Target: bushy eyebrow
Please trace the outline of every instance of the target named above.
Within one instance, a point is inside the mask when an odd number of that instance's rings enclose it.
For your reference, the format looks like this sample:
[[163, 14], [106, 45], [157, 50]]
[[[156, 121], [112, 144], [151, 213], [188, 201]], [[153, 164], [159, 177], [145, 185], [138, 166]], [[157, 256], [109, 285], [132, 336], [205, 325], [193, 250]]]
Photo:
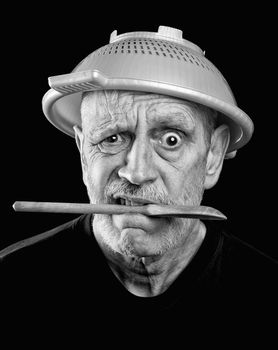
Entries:
[[148, 125], [152, 127], [157, 127], [158, 125], [162, 127], [177, 128], [181, 128], [185, 131], [188, 132], [192, 132], [195, 130], [196, 124], [195, 120], [191, 116], [186, 113], [180, 112], [160, 112], [152, 115], [148, 116], [147, 121]]
[[123, 123], [120, 122], [122, 121], [116, 120], [112, 121], [107, 121], [107, 122], [100, 125], [96, 126], [89, 131], [89, 136], [90, 140], [94, 143], [97, 143], [102, 139], [110, 135], [112, 134], [110, 133], [116, 133], [120, 132], [121, 128], [122, 126], [123, 128]]

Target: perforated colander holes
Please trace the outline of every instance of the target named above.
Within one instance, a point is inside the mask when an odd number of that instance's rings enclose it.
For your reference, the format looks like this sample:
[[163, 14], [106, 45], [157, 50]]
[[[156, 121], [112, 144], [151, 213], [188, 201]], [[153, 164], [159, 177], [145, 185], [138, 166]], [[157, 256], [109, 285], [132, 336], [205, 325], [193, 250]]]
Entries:
[[142, 39], [138, 40], [130, 40], [118, 43], [113, 44], [108, 47], [103, 48], [98, 51], [97, 55], [118, 54], [146, 54], [159, 56], [168, 57], [172, 59], [182, 60], [189, 63], [203, 68], [211, 71], [217, 74], [219, 74], [208, 62], [197, 55], [193, 55], [190, 51], [183, 47], [160, 41], [153, 39]]

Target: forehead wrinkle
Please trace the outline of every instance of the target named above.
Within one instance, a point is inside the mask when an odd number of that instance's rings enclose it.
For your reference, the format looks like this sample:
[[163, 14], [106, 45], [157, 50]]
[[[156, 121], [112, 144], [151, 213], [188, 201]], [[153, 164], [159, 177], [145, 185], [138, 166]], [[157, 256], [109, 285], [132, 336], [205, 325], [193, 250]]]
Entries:
[[190, 106], [184, 104], [178, 103], [175, 101], [167, 101], [159, 103], [149, 106], [149, 111], [147, 114], [147, 123], [150, 124], [159, 123], [164, 125], [171, 124], [176, 123], [174, 124], [179, 124], [187, 130], [193, 130], [196, 126], [196, 116], [193, 110]]
[[101, 132], [105, 129], [111, 125], [115, 124], [119, 120], [123, 120], [126, 113], [122, 107], [120, 101], [118, 93], [113, 93], [105, 91], [97, 91], [99, 92], [90, 93], [84, 96], [82, 101], [81, 110], [81, 114], [83, 131], [85, 129], [91, 133]]
[[111, 125], [111, 129], [124, 121], [127, 123], [128, 115], [130, 113], [134, 114], [134, 107], [139, 103], [145, 110], [147, 124], [152, 124], [157, 123], [165, 125], [180, 125], [187, 130], [194, 129], [197, 117], [196, 109], [192, 103], [168, 96], [149, 93], [136, 93], [128, 91], [107, 91], [103, 91], [91, 92], [84, 96], [82, 103], [82, 125], [85, 118], [89, 127], [93, 133], [101, 133]]

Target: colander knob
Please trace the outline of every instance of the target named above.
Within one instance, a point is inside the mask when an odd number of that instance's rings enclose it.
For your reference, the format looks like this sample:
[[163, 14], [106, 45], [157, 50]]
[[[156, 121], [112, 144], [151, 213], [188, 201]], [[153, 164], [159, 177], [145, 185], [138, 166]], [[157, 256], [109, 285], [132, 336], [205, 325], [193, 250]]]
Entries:
[[174, 39], [183, 39], [183, 32], [181, 30], [174, 28], [166, 26], [159, 26], [158, 30], [158, 34], [159, 34], [166, 37]]

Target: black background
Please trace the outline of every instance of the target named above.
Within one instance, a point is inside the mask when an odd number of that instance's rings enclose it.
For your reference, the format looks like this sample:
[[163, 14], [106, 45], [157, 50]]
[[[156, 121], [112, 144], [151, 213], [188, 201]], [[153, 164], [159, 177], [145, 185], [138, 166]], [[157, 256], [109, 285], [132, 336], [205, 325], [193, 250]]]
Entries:
[[3, 14], [8, 19], [2, 30], [2, 185], [4, 213], [0, 239], [0, 249], [16, 241], [63, 223], [72, 218], [72, 215], [15, 213], [12, 208], [13, 202], [17, 200], [87, 202], [86, 189], [82, 182], [79, 155], [73, 139], [60, 132], [47, 121], [42, 112], [41, 99], [48, 88], [47, 77], [68, 73], [86, 56], [96, 49], [108, 43], [111, 32], [116, 28], [119, 34], [131, 31], [157, 31], [159, 25], [171, 26], [183, 30], [183, 36], [206, 51], [206, 57], [215, 64], [229, 82], [238, 104], [252, 119], [255, 125], [255, 131], [252, 140], [239, 151], [235, 159], [225, 161], [221, 177], [216, 187], [206, 193], [203, 203], [217, 208], [228, 216], [228, 221], [223, 226], [237, 236], [271, 256], [277, 258], [276, 221], [276, 142], [276, 81], [277, 77], [276, 48], [274, 9], [254, 6], [244, 9], [227, 4], [213, 8], [210, 4], [205, 7], [201, 3], [193, 8], [185, 4], [181, 7], [166, 3], [150, 10], [150, 3], [112, 6], [108, 3], [101, 5], [75, 3], [73, 8], [69, 4], [57, 9], [55, 4], [48, 4], [17, 7], [13, 9], [6, 9]]

